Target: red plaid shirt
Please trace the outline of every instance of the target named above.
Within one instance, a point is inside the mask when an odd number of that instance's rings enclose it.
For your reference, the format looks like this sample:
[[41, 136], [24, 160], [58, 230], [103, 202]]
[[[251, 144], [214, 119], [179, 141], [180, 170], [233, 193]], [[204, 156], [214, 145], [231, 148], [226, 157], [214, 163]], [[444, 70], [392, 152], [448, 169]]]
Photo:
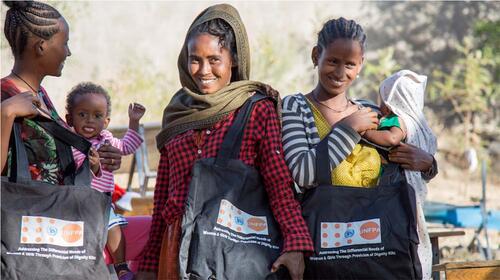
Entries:
[[[283, 157], [280, 122], [272, 101], [264, 100], [255, 105], [244, 134], [239, 159], [249, 165], [254, 166], [260, 170], [274, 216], [279, 224], [284, 238], [284, 245], [283, 252], [294, 251], [313, 251], [313, 245], [306, 225], [302, 217], [300, 205], [294, 198], [292, 190], [293, 179]], [[203, 130], [193, 130], [177, 135], [162, 148], [154, 197], [154, 210], [150, 234], [139, 269], [143, 271], [158, 271], [158, 262], [164, 229], [176, 218], [183, 214], [191, 177], [192, 168], [196, 160], [203, 158], [215, 157], [226, 133], [233, 122], [236, 113], [232, 113], [209, 129]]]

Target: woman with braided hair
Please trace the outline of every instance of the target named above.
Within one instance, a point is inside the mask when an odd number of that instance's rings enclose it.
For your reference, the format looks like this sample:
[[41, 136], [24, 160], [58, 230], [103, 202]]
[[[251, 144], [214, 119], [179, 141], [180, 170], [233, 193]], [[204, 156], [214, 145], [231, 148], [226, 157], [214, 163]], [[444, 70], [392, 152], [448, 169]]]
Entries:
[[[357, 78], [363, 66], [366, 43], [366, 36], [361, 26], [353, 20], [340, 18], [327, 21], [318, 34], [317, 44], [313, 47], [311, 56], [314, 67], [317, 68], [318, 82], [315, 88], [308, 94], [299, 93], [285, 97], [283, 101], [283, 142], [285, 157], [296, 183], [301, 187], [306, 189], [315, 187], [317, 183], [316, 172], [316, 163], [317, 149], [321, 142], [328, 142], [328, 155], [331, 172], [331, 184], [338, 185], [369, 188], [377, 186], [378, 180], [381, 173], [381, 159], [376, 149], [369, 145], [364, 144], [361, 140], [367, 131], [377, 129], [379, 122], [376, 111], [380, 110], [373, 104], [366, 101], [349, 99], [347, 93], [350, 86]], [[437, 174], [437, 165], [432, 155], [410, 144], [401, 143], [391, 149], [388, 156], [389, 161], [399, 164], [405, 169], [419, 172], [423, 180], [429, 180]], [[421, 240], [418, 250], [422, 264], [423, 279], [429, 279], [431, 270], [430, 250], [427, 240]]]
[[[10, 45], [14, 58], [14, 65], [10, 74], [1, 79], [1, 154], [0, 171], [7, 172], [7, 161], [10, 137], [14, 119], [20, 117], [25, 117], [22, 126], [22, 136], [27, 148], [31, 174], [33, 179], [54, 184], [61, 184], [62, 173], [59, 169], [57, 152], [52, 137], [45, 130], [29, 119], [37, 115], [41, 111], [48, 113], [53, 118], [63, 123], [56, 111], [47, 93], [41, 84], [45, 76], [61, 76], [66, 58], [72, 54], [68, 46], [69, 34], [69, 27], [63, 16], [54, 8], [47, 4], [35, 1], [3, 1], [9, 8], [6, 14], [4, 33]], [[119, 150], [109, 145], [102, 147], [99, 151], [103, 168], [114, 171], [120, 167], [121, 157]]]
[[[10, 8], [6, 14], [4, 33], [10, 45], [14, 58], [14, 65], [10, 74], [1, 80], [1, 165], [2, 175], [9, 174], [10, 164], [8, 159], [10, 138], [15, 118], [23, 118], [21, 125], [21, 137], [26, 148], [30, 173], [33, 180], [56, 185], [63, 185], [63, 172], [53, 136], [49, 133], [36, 122], [30, 119], [36, 116], [41, 112], [49, 117], [66, 126], [64, 122], [57, 113], [47, 93], [41, 84], [45, 76], [61, 76], [65, 60], [72, 54], [68, 46], [69, 36], [69, 27], [63, 16], [54, 8], [47, 4], [35, 1], [3, 1]], [[102, 168], [111, 171], [119, 169], [121, 161], [121, 154], [120, 150], [108, 144], [103, 146], [98, 150]], [[118, 260], [114, 267], [125, 267]], [[116, 269], [118, 276], [121, 269]], [[130, 271], [123, 272], [132, 275]]]

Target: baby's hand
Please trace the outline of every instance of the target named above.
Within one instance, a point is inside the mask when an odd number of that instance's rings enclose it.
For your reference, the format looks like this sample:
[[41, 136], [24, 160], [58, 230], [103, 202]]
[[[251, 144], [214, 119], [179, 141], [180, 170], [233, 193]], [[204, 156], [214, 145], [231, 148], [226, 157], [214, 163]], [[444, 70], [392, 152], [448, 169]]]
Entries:
[[92, 147], [90, 150], [89, 155], [89, 160], [91, 169], [94, 174], [94, 175], [98, 175], [100, 171], [100, 160], [99, 155], [96, 149]]
[[139, 121], [143, 116], [146, 110], [145, 107], [138, 103], [131, 103], [129, 106], [128, 112], [130, 121]]

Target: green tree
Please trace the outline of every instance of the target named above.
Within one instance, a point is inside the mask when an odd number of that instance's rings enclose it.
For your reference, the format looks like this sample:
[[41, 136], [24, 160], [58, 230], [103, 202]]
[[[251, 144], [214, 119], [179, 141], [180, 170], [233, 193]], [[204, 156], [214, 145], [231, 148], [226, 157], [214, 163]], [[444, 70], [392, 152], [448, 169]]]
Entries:
[[[490, 1], [469, 1], [415, 2], [371, 2], [364, 5], [365, 14], [363, 24], [367, 35], [368, 51], [390, 47], [394, 47], [394, 58], [404, 67], [418, 72], [430, 74], [436, 68], [445, 71], [451, 71], [456, 61], [461, 55], [456, 46], [461, 44], [465, 38], [474, 35], [474, 28], [479, 19], [486, 21], [498, 21], [500, 17], [500, 2]], [[487, 32], [484, 36], [490, 36], [491, 32]]]
[[464, 128], [464, 142], [465, 148], [469, 147], [472, 134], [476, 132], [474, 125], [473, 118], [475, 115], [484, 123], [491, 121], [495, 122], [497, 120], [491, 119], [492, 114], [495, 109], [495, 100], [498, 96], [498, 91], [495, 90], [499, 84], [494, 81], [491, 69], [493, 62], [492, 60], [484, 56], [482, 51], [474, 47], [474, 43], [472, 37], [467, 37], [462, 45], [458, 45], [456, 49], [460, 56], [456, 61], [450, 73], [440, 70], [433, 71], [434, 81], [431, 86], [431, 96], [432, 100], [440, 104], [447, 103], [451, 104], [452, 108], [451, 114], [458, 116], [460, 123], [462, 123]]
[[492, 69], [494, 72], [493, 76], [496, 83], [500, 82], [500, 57], [499, 53], [500, 39], [500, 20], [493, 21], [481, 20], [476, 23], [475, 28], [475, 33], [479, 48], [481, 48], [483, 52], [485, 58], [491, 59], [493, 63]]

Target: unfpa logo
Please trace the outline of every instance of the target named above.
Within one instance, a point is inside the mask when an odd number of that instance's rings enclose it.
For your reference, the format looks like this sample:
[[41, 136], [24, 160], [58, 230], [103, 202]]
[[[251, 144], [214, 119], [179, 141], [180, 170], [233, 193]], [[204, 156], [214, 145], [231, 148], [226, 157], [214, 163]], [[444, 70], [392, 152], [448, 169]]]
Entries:
[[380, 234], [380, 225], [372, 221], [370, 221], [361, 225], [360, 230], [360, 236], [365, 239], [370, 240], [376, 239]]
[[83, 234], [83, 230], [81, 226], [77, 224], [68, 224], [63, 227], [62, 232], [62, 237], [66, 242], [70, 243], [74, 243], [78, 241], [82, 238]]
[[258, 218], [252, 217], [247, 220], [248, 226], [251, 229], [258, 232], [265, 230], [267, 228], [267, 224], [265, 220]]

